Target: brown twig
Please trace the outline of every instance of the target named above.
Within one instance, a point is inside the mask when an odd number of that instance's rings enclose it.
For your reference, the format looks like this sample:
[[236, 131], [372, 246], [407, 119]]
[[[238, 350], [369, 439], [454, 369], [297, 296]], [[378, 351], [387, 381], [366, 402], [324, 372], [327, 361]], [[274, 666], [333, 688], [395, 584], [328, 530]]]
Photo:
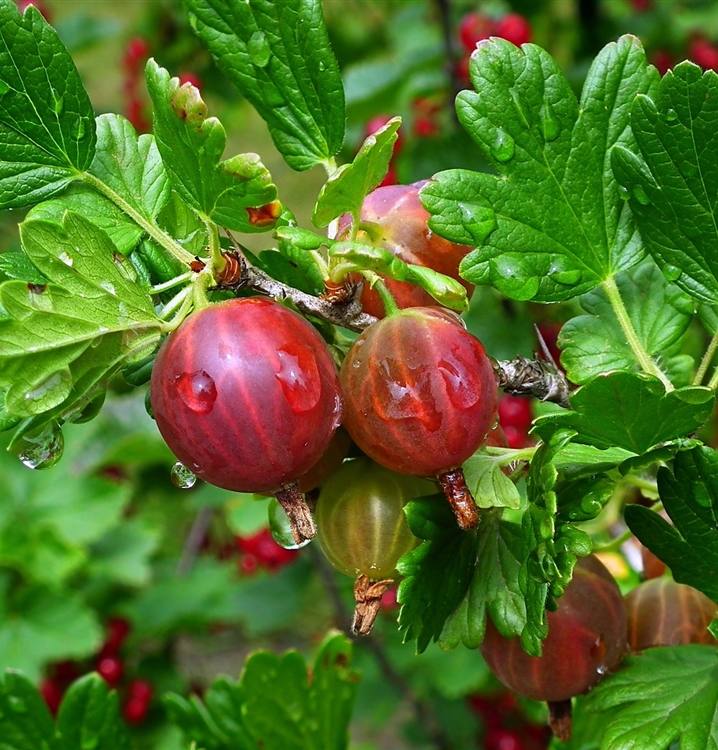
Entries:
[[569, 408], [569, 396], [571, 392], [571, 386], [563, 374], [555, 364], [538, 358], [530, 359], [520, 356], [510, 361], [497, 361], [493, 366], [498, 379], [498, 385], [505, 391], [514, 395], [525, 396], [535, 396], [541, 400], [557, 403], [565, 408]]
[[195, 562], [207, 533], [211, 521], [213, 510], [209, 507], [205, 507], [200, 509], [195, 518], [186, 539], [182, 553], [176, 569], [177, 575], [182, 576], [189, 573]]

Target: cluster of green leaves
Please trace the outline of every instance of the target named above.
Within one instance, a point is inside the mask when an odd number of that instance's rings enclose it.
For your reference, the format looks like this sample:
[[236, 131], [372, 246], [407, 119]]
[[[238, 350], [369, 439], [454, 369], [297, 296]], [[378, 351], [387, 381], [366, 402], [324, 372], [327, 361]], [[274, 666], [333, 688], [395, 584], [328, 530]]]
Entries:
[[[339, 750], [348, 747], [348, 727], [359, 677], [351, 666], [351, 645], [343, 635], [330, 633], [320, 647], [310, 673], [302, 655], [293, 651], [280, 656], [262, 650], [248, 658], [239, 680], [224, 678], [215, 681], [202, 702], [194, 697], [191, 702], [171, 693], [165, 699], [171, 718], [183, 731], [188, 741], [210, 750], [254, 750], [283, 747], [301, 750]], [[82, 747], [97, 750], [129, 750], [133, 745], [126, 725], [120, 716], [117, 693], [97, 674], [91, 673], [75, 681], [66, 691], [55, 722], [36, 687], [22, 674], [7, 671], [0, 680], [0, 730], [5, 750], [77, 750]]]

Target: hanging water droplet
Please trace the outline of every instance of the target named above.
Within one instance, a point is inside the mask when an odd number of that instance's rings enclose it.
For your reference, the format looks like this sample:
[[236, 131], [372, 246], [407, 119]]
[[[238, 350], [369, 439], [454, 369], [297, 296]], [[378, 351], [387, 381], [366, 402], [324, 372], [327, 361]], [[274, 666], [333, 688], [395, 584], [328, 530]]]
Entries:
[[560, 132], [560, 123], [554, 111], [548, 104], [544, 104], [539, 115], [543, 133], [544, 139], [546, 142], [550, 142], [556, 139]]
[[619, 197], [623, 200], [628, 201], [631, 196], [630, 190], [626, 186], [622, 185], [618, 185]]
[[648, 205], [651, 200], [641, 185], [636, 185], [633, 190], [633, 196], [640, 204], [644, 205]]
[[9, 84], [5, 81], [0, 79], [0, 96], [2, 96], [7, 93], [10, 89], [10, 88]]
[[272, 537], [277, 544], [285, 549], [292, 550], [299, 549], [310, 543], [311, 539], [307, 539], [298, 545], [293, 537], [289, 520], [285, 512], [276, 498], [271, 499], [268, 508], [269, 529]]
[[512, 137], [506, 133], [503, 129], [499, 128], [496, 132], [492, 149], [492, 152], [495, 158], [500, 162], [505, 163], [512, 159], [515, 153], [515, 143]]
[[10, 706], [12, 711], [19, 714], [27, 712], [27, 706], [24, 700], [18, 696], [12, 695], [8, 697], [8, 702]]
[[216, 387], [213, 379], [207, 372], [201, 370], [191, 373], [183, 373], [175, 378], [176, 388], [183, 402], [194, 412], [200, 414], [208, 414], [212, 411], [217, 395]]
[[262, 68], [266, 67], [272, 55], [270, 46], [263, 32], [258, 30], [251, 36], [247, 45], [247, 50], [251, 63], [258, 67]]
[[197, 476], [189, 469], [180, 462], [176, 462], [172, 468], [170, 474], [171, 480], [176, 487], [180, 489], [190, 489], [196, 484]]
[[665, 113], [664, 117], [666, 121], [671, 123], [677, 121], [678, 117], [677, 112], [673, 108], [669, 108]]
[[64, 448], [64, 439], [62, 431], [57, 423], [52, 422], [33, 432], [27, 433], [14, 440], [10, 447], [11, 452], [15, 453], [24, 465], [32, 469], [46, 469], [55, 465], [61, 459]]
[[324, 62], [323, 61], [319, 61], [318, 66], [319, 71], [322, 72], [326, 69], [326, 66]]
[[676, 280], [680, 277], [682, 272], [681, 269], [674, 265], [668, 264], [662, 268], [663, 275], [668, 281], [672, 282]]

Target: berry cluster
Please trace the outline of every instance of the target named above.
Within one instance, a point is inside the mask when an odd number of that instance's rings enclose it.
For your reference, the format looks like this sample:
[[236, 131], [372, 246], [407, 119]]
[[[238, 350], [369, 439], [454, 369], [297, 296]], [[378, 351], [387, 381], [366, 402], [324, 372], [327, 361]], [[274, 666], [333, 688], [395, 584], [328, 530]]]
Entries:
[[537, 724], [528, 720], [513, 694], [506, 691], [499, 691], [486, 695], [482, 694], [471, 695], [468, 700], [471, 707], [481, 720], [483, 731], [483, 749], [488, 750], [544, 750], [550, 738], [550, 732], [546, 726]]
[[[72, 682], [85, 673], [92, 670], [96, 671], [111, 688], [121, 688], [125, 675], [125, 665], [122, 655], [124, 644], [131, 630], [131, 625], [125, 618], [113, 617], [106, 622], [105, 640], [100, 650], [94, 659], [86, 663], [67, 661], [54, 664], [41, 682], [39, 689], [48, 707], [53, 715], [57, 713], [65, 692]], [[135, 726], [143, 722], [150, 708], [154, 693], [151, 683], [145, 679], [137, 677], [126, 682], [122, 691], [122, 712], [126, 722]]]
[[138, 133], [146, 133], [152, 127], [147, 115], [147, 103], [144, 93], [144, 66], [150, 55], [149, 43], [145, 38], [138, 36], [130, 39], [127, 43], [123, 59], [123, 69], [124, 73], [123, 88], [125, 103], [125, 116], [130, 122]]

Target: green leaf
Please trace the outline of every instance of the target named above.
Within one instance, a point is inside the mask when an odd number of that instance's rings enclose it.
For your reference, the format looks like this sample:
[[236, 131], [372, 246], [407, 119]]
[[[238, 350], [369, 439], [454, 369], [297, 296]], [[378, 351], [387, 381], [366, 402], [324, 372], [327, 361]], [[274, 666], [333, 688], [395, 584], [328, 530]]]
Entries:
[[692, 450], [678, 453], [674, 459], [672, 469], [663, 466], [658, 473], [658, 490], [665, 509], [671, 519], [673, 526], [656, 513], [642, 506], [632, 505], [625, 509], [625, 520], [638, 539], [668, 565], [676, 581], [688, 584], [702, 591], [712, 600], [718, 600], [718, 453], [709, 447], [697, 447]]
[[[694, 365], [692, 357], [680, 353], [682, 338], [691, 322], [694, 310], [693, 299], [667, 280], [653, 262], [647, 262], [617, 276], [616, 283], [635, 331], [644, 349], [676, 385], [688, 385]], [[605, 292], [600, 287], [580, 298], [581, 305], [588, 314], [575, 317], [563, 325], [558, 342], [562, 350], [561, 361], [569, 380], [582, 385], [600, 374], [616, 370], [640, 371], [640, 367], [626, 339]]]
[[48, 280], [32, 263], [26, 255], [20, 252], [5, 252], [0, 255], [0, 271], [10, 278], [16, 279], [35, 284], [45, 284]]
[[359, 676], [351, 667], [351, 643], [342, 635], [329, 633], [316, 656], [310, 679], [304, 659], [296, 652], [290, 651], [280, 657], [264, 650], [248, 657], [240, 681], [219, 678], [206, 693], [204, 703], [195, 698], [190, 702], [173, 695], [165, 702], [170, 715], [182, 728], [188, 740], [196, 742], [209, 750], [259, 750], [263, 748], [281, 748], [285, 750], [346, 750], [349, 742], [348, 728]]
[[502, 457], [491, 456], [481, 453], [476, 453], [465, 462], [462, 466], [467, 484], [479, 508], [506, 507], [515, 509], [519, 508], [521, 501], [520, 494], [514, 483], [504, 473], [501, 461]]
[[633, 143], [629, 125], [630, 104], [637, 93], [649, 91], [659, 75], [647, 65], [639, 40], [626, 35], [603, 49], [590, 68], [579, 103], [557, 63], [543, 50], [531, 44], [519, 48], [499, 38], [480, 42], [472, 56], [471, 77], [475, 91], [462, 91], [457, 98], [457, 112], [461, 123], [500, 175], [455, 170], [440, 173], [421, 190], [422, 203], [433, 215], [429, 226], [452, 241], [478, 246], [460, 263], [461, 276], [475, 284], [491, 284], [511, 298], [544, 302], [565, 300], [586, 292], [641, 259], [643, 250], [626, 205], [610, 172], [609, 153], [615, 143]]
[[0, 669], [10, 668], [21, 671], [34, 680], [38, 679], [47, 664], [54, 661], [88, 657], [97, 652], [102, 642], [102, 630], [93, 611], [65, 590], [61, 594], [43, 587], [34, 587], [21, 593], [11, 606], [5, 605], [0, 626]]
[[342, 278], [353, 271], [369, 270], [399, 281], [408, 281], [424, 289], [442, 305], [461, 312], [468, 310], [468, 301], [466, 291], [463, 285], [454, 279], [426, 267], [406, 263], [384, 248], [359, 242], [343, 241], [333, 243], [329, 250], [332, 271]]
[[256, 154], [241, 154], [220, 162], [226, 145], [225, 129], [216, 117], [207, 117], [207, 107], [196, 88], [188, 83], [180, 86], [179, 78], [171, 78], [168, 72], [151, 59], [146, 68], [147, 85], [153, 104], [153, 119], [156, 142], [172, 186], [179, 196], [202, 215], [221, 226], [240, 232], [259, 232], [273, 228], [280, 213], [280, 204], [276, 201], [277, 191], [269, 173]]
[[48, 418], [60, 413], [104, 385], [109, 377], [124, 364], [154, 348], [159, 337], [159, 325], [150, 296], [126, 276], [128, 264], [117, 252], [105, 233], [77, 215], [67, 213], [62, 230], [53, 222], [31, 221], [21, 225], [21, 238], [25, 252], [39, 270], [53, 282], [45, 286], [28, 285], [15, 279], [0, 286], [0, 301], [11, 317], [0, 321], [0, 341], [2, 345], [0, 384], [7, 386], [6, 407], [9, 413], [21, 416], [43, 415]]
[[0, 208], [15, 208], [33, 205], [62, 190], [89, 166], [94, 154], [96, 136], [92, 107], [73, 61], [54, 30], [33, 6], [21, 16], [12, 0], [1, 0], [0, 5], [0, 184]]
[[622, 669], [601, 682], [584, 700], [585, 710], [593, 712], [603, 712], [618, 708], [609, 718], [601, 745], [601, 750], [625, 750], [630, 747], [645, 750], [666, 750], [679, 740], [681, 750], [716, 750], [718, 746], [718, 654], [713, 647], [698, 645], [681, 646], [648, 649], [640, 655], [628, 657]]
[[151, 525], [144, 519], [131, 519], [112, 529], [93, 545], [90, 572], [122, 585], [139, 587], [149, 584], [151, 577], [150, 558], [159, 545], [162, 534], [161, 529]]
[[135, 210], [148, 219], [153, 220], [168, 202], [170, 195], [170, 185], [154, 136], [145, 134], [138, 137], [132, 124], [123, 117], [113, 114], [105, 114], [97, 118], [97, 150], [89, 171], [107, 185]]
[[130, 750], [131, 746], [126, 723], [120, 718], [118, 697], [115, 691], [110, 691], [105, 680], [95, 673], [90, 673], [74, 682], [64, 696], [57, 718], [58, 742], [56, 746], [57, 750], [78, 750], [78, 748], [92, 748], [92, 750]]
[[48, 748], [55, 748], [55, 734], [53, 720], [43, 698], [28, 677], [18, 673], [8, 671], [0, 679], [0, 734], [3, 750], [44, 750]]
[[637, 143], [615, 148], [612, 157], [614, 173], [625, 193], [646, 247], [668, 278], [693, 297], [712, 303], [718, 302], [718, 262], [714, 251], [718, 238], [714, 197], [718, 186], [718, 163], [715, 156], [718, 139], [715, 126], [717, 113], [718, 77], [714, 71], [703, 72], [692, 62], [682, 62], [662, 78], [658, 90], [649, 96], [638, 96], [631, 110], [631, 126]]
[[321, 190], [312, 217], [313, 223], [319, 227], [327, 226], [331, 221], [345, 213], [350, 213], [358, 217], [365, 196], [378, 187], [387, 173], [397, 139], [397, 131], [402, 121], [397, 116], [373, 134], [368, 136], [352, 162], [344, 165], [331, 175]]
[[214, 56], [220, 69], [248, 100], [267, 123], [274, 142], [291, 168], [301, 171], [328, 160], [338, 152], [343, 143], [345, 123], [345, 103], [340, 71], [330, 45], [319, 0], [252, 0], [248, 2], [219, 0], [184, 0], [193, 28]]
[[402, 606], [399, 617], [399, 626], [405, 641], [416, 640], [417, 653], [423, 653], [432, 641], [438, 641], [445, 648], [453, 648], [462, 643], [469, 648], [477, 648], [483, 640], [488, 612], [500, 631], [508, 635], [517, 635], [525, 627], [526, 607], [518, 583], [521, 553], [519, 526], [502, 520], [500, 511], [482, 511], [479, 530], [466, 532], [460, 529], [450, 508], [443, 498], [434, 497], [417, 499], [406, 506], [406, 513], [412, 533], [426, 541], [417, 548], [401, 558], [397, 567], [404, 578], [399, 587], [398, 599]]
[[51, 221], [61, 226], [66, 211], [78, 214], [104, 231], [120, 253], [126, 256], [136, 246], [143, 234], [143, 230], [126, 214], [121, 211], [115, 204], [88, 185], [81, 183], [74, 183], [59, 196], [43, 202], [33, 207], [26, 216], [26, 221], [39, 220]]
[[660, 381], [643, 375], [624, 372], [615, 372], [599, 376], [573, 393], [569, 399], [573, 410], [546, 415], [537, 419], [532, 433], [544, 439], [558, 429], [568, 429], [577, 431], [575, 441], [601, 448], [619, 447], [637, 454], [642, 454], [662, 443], [688, 435], [705, 423], [712, 411], [715, 394], [705, 387], [686, 387], [667, 393]]

